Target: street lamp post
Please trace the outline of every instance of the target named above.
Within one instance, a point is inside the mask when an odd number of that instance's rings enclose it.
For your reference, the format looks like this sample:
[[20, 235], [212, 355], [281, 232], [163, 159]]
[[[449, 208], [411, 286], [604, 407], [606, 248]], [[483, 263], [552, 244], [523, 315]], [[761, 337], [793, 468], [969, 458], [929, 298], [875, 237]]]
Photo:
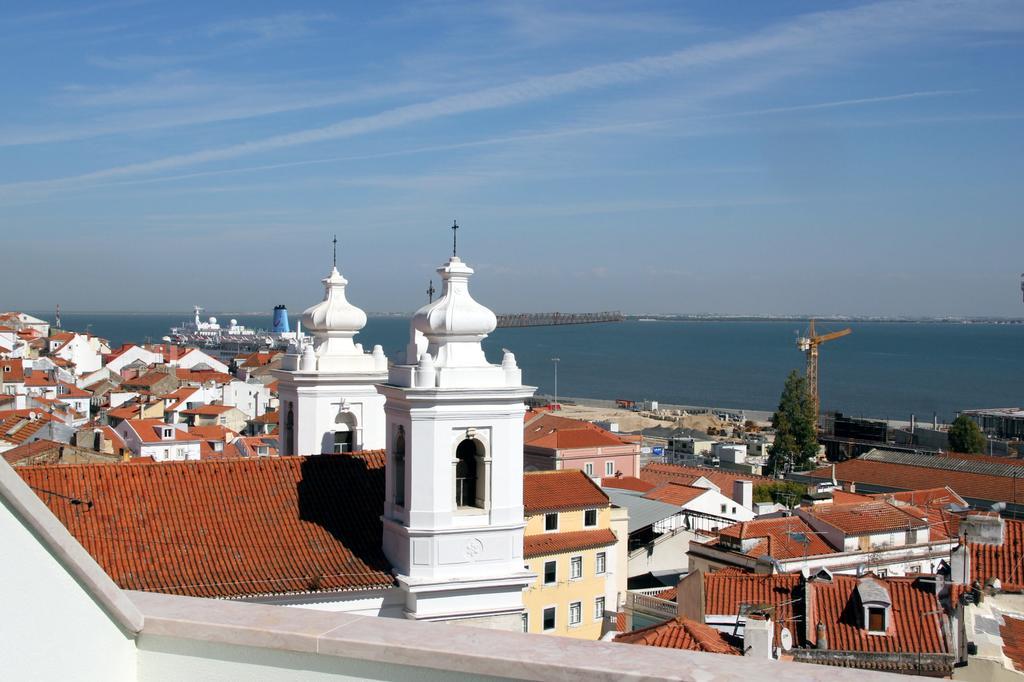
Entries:
[[554, 369], [554, 403], [557, 407], [558, 403], [558, 364], [560, 361], [560, 357], [555, 357], [550, 359], [553, 363]]

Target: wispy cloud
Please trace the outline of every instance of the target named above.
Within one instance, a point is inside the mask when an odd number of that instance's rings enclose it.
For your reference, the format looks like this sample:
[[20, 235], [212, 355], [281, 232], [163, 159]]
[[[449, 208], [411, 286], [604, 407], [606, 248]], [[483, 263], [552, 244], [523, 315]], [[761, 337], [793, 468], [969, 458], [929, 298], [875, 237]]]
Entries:
[[995, 0], [967, 5], [949, 0], [906, 0], [878, 3], [852, 9], [809, 14], [742, 38], [698, 44], [669, 54], [603, 64], [550, 75], [530, 77], [508, 84], [392, 108], [370, 115], [345, 119], [330, 125], [291, 132], [240, 143], [109, 168], [75, 176], [39, 182], [16, 183], [0, 186], [2, 194], [38, 190], [51, 191], [97, 181], [154, 173], [377, 132], [426, 121], [494, 109], [508, 108], [578, 92], [602, 89], [719, 66], [778, 56], [808, 60], [811, 55], [821, 63], [846, 54], [875, 50], [902, 43], [911, 36], [936, 37], [952, 31], [982, 31], [1024, 26], [1024, 4]]
[[333, 14], [311, 14], [291, 13], [264, 17], [249, 17], [213, 23], [205, 27], [204, 32], [208, 37], [232, 37], [253, 38], [266, 41], [288, 40], [307, 36], [314, 33], [314, 25], [334, 20]]

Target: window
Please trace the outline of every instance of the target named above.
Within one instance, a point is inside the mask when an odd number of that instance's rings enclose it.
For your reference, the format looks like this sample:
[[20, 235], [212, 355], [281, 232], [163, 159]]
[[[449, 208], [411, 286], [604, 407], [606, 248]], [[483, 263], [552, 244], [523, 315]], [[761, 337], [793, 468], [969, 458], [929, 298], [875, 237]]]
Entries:
[[589, 462], [584, 464], [584, 471], [588, 477], [593, 477], [593, 472], [594, 470], [593, 465], [594, 464]]
[[458, 445], [456, 452], [456, 506], [484, 508], [484, 496], [481, 488], [482, 480], [478, 475], [478, 460], [482, 454], [477, 447], [477, 442], [467, 438]]
[[544, 563], [544, 585], [555, 584], [557, 580], [556, 561], [551, 560]]
[[606, 461], [605, 466], [605, 476], [613, 476], [615, 472], [615, 465], [614, 461]]
[[543, 630], [548, 631], [554, 630], [556, 626], [556, 607], [549, 607], [544, 609], [543, 614]]
[[529, 614], [525, 611], [522, 615], [522, 630], [524, 633], [529, 632]]
[[595, 571], [597, 574], [601, 574], [605, 573], [606, 569], [606, 552], [600, 552], [596, 554]]
[[347, 453], [352, 451], [352, 441], [353, 433], [350, 431], [338, 431], [333, 434], [334, 453]]
[[570, 563], [570, 579], [578, 579], [582, 577], [582, 556], [576, 556], [571, 558]]
[[572, 602], [569, 606], [569, 626], [578, 626], [581, 622], [581, 602]]
[[722, 515], [723, 514], [727, 513], [727, 505], [725, 504], [720, 505]]
[[871, 632], [886, 632], [885, 621], [885, 609], [880, 607], [868, 607], [868, 630]]
[[545, 515], [545, 531], [556, 531], [558, 528], [558, 513], [550, 513]]
[[405, 507], [405, 470], [406, 466], [405, 457], [405, 444], [404, 427], [399, 425], [396, 430], [396, 435], [394, 445], [394, 465], [395, 469], [393, 482], [394, 488], [394, 492], [393, 497], [395, 505], [401, 507]]
[[597, 525], [597, 509], [589, 509], [584, 511], [584, 525], [588, 527], [592, 527]]
[[737, 508], [736, 506], [732, 506], [731, 511], [732, 514], [736, 514], [737, 512]]
[[596, 597], [594, 603], [594, 620], [604, 619], [605, 603], [605, 597]]

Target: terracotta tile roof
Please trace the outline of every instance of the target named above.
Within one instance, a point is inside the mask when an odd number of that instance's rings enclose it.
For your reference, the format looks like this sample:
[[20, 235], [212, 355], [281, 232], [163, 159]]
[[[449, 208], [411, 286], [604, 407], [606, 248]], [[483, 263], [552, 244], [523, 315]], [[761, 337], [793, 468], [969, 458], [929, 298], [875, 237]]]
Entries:
[[38, 409], [25, 409], [21, 410], [8, 410], [0, 411], [0, 441], [5, 441], [16, 444], [22, 444], [29, 440], [51, 422], [61, 423], [61, 420]]
[[936, 488], [874, 494], [870, 497], [884, 500], [896, 504], [905, 504], [921, 508], [930, 507], [944, 507], [950, 504], [967, 505], [966, 501], [951, 488], [945, 486]]
[[136, 403], [131, 404], [126, 404], [119, 407], [108, 410], [106, 414], [109, 418], [122, 419], [131, 419], [138, 415], [141, 407]]
[[1024, 521], [1005, 519], [1003, 545], [991, 545], [969, 542], [971, 557], [971, 578], [984, 584], [990, 578], [998, 578], [1002, 583], [1004, 588], [1024, 588]]
[[[201, 439], [185, 431], [181, 430], [158, 419], [133, 419], [125, 421], [143, 443], [172, 443], [195, 442]], [[171, 428], [173, 432], [173, 438], [164, 440], [162, 433], [164, 428]]]
[[574, 551], [580, 551], [614, 544], [617, 540], [614, 532], [609, 529], [546, 533], [534, 535], [529, 535], [524, 538], [524, 558], [533, 558], [539, 556], [558, 554]]
[[608, 488], [630, 490], [641, 492], [646, 492], [656, 487], [656, 484], [645, 481], [637, 477], [627, 476], [614, 476], [602, 478], [601, 485], [604, 488]]
[[207, 404], [188, 409], [182, 411], [183, 414], [188, 414], [214, 416], [226, 413], [236, 408], [234, 406], [224, 405], [219, 405]]
[[655, 500], [682, 507], [697, 498], [709, 492], [707, 488], [696, 487], [670, 481], [662, 484], [646, 493], [643, 497], [651, 500]]
[[766, 605], [774, 607], [773, 619], [779, 627], [788, 627], [792, 630], [799, 626], [794, 616], [795, 612], [794, 604], [798, 603], [801, 592], [801, 574], [782, 574], [766, 575], [744, 574], [718, 571], [704, 574], [705, 588], [705, 614], [733, 616], [739, 613], [741, 605]]
[[187, 383], [196, 384], [204, 384], [208, 382], [212, 382], [216, 384], [225, 384], [235, 380], [231, 375], [211, 370], [193, 370], [180, 368], [176, 368], [175, 373], [178, 379]]
[[132, 379], [128, 379], [123, 382], [124, 386], [150, 387], [169, 378], [173, 379], [176, 377], [161, 370], [153, 370]]
[[279, 424], [279, 411], [269, 411], [248, 421], [251, 423], [256, 424]]
[[910, 529], [918, 529], [928, 527], [929, 523], [925, 514], [917, 508], [908, 506], [896, 506], [883, 501], [872, 501], [852, 504], [829, 504], [819, 505], [808, 509], [807, 513], [839, 529], [849, 536], [864, 535], [876, 533], [904, 531]]
[[[810, 584], [814, 592], [814, 608], [808, 617], [813, 626], [810, 630], [816, 643], [816, 623], [825, 623], [829, 649], [836, 650], [878, 653], [945, 653], [949, 651], [949, 643], [944, 634], [942, 614], [922, 615], [943, 609], [933, 590], [916, 578], [878, 578], [870, 575], [861, 578], [845, 575], [834, 575], [831, 581], [813, 580]], [[866, 579], [886, 588], [891, 602], [890, 626], [885, 635], [870, 635], [862, 623], [863, 616], [856, 593], [858, 585]]]
[[59, 387], [63, 387], [63, 391], [58, 388], [58, 399], [73, 398], [91, 398], [93, 394], [76, 386], [65, 382], [58, 382]]
[[685, 466], [681, 465], [658, 463], [649, 463], [641, 470], [640, 479], [657, 484], [672, 481], [690, 484], [699, 477], [704, 477], [719, 488], [721, 492], [727, 496], [731, 495], [734, 482], [740, 480], [757, 482], [772, 482], [776, 480], [768, 477], [728, 472], [717, 468]]
[[111, 442], [112, 447], [115, 451], [126, 449], [126, 444], [119, 434], [111, 427], [107, 425], [100, 427], [103, 434], [103, 437]]
[[57, 381], [50, 376], [49, 372], [41, 371], [34, 371], [25, 378], [26, 387], [34, 387], [38, 388], [55, 387], [57, 386]]
[[780, 560], [802, 558], [805, 554], [805, 546], [789, 533], [802, 533], [810, 541], [806, 548], [806, 556], [812, 556], [835, 553], [837, 550], [824, 541], [803, 519], [797, 516], [764, 519], [738, 523], [720, 530], [717, 548], [739, 552], [742, 540], [763, 538], [763, 541], [747, 551], [746, 555], [758, 557], [766, 554]]
[[676, 601], [677, 597], [678, 590], [678, 586], [667, 589], [654, 595], [657, 598], [667, 601]]
[[609, 497], [582, 471], [571, 469], [556, 471], [530, 472], [524, 473], [523, 482], [524, 511], [527, 515], [545, 512], [595, 507], [603, 507], [609, 505]]
[[[840, 480], [905, 490], [921, 490], [948, 486], [959, 495], [978, 500], [1013, 502], [1017, 500], [1024, 503], [1024, 484], [1019, 483], [1016, 478], [996, 475], [866, 460], [856, 458], [835, 464], [836, 477]], [[831, 480], [832, 475], [831, 466], [815, 470], [808, 476], [821, 480]]]
[[[141, 464], [126, 467], [119, 464], [66, 465], [27, 467], [18, 472], [121, 588], [204, 597], [237, 597], [249, 595], [385, 588], [395, 584], [381, 548], [381, 515], [384, 496], [384, 451], [353, 454]], [[88, 512], [40, 489], [93, 502]]]
[[5, 383], [23, 383], [25, 379], [23, 361], [19, 359], [4, 359], [0, 361], [0, 375]]
[[553, 449], [574, 449], [621, 446], [627, 445], [614, 434], [594, 424], [588, 422], [556, 416], [546, 413], [524, 424], [524, 445], [533, 447]]
[[188, 428], [188, 434], [207, 441], [219, 441], [226, 442], [233, 441], [239, 434], [221, 425], [207, 425], [205, 426], [193, 426]]
[[29, 459], [44, 453], [52, 449], [60, 447], [65, 444], [46, 439], [40, 439], [17, 446], [1, 453], [0, 454], [12, 466], [23, 460]]
[[1015, 669], [1019, 672], [1024, 672], [1024, 619], [1017, 618], [1004, 613], [1003, 623], [1000, 627], [1000, 635], [1003, 641], [1002, 651], [1011, 660]]
[[613, 641], [621, 643], [661, 647], [720, 654], [740, 655], [740, 648], [727, 636], [710, 626], [680, 617], [676, 617], [665, 622], [616, 636]]
[[841, 490], [834, 490], [832, 493], [832, 502], [836, 504], [847, 504], [864, 502], [868, 502], [874, 499], [872, 496], [849, 492]]

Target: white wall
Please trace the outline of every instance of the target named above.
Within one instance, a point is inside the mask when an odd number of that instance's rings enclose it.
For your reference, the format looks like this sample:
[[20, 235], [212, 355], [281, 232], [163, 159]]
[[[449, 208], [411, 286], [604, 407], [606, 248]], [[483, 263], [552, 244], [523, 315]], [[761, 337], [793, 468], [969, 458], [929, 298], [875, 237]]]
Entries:
[[111, 681], [135, 679], [136, 655], [134, 641], [125, 635], [90, 596], [4, 502], [0, 502], [0, 544], [3, 548], [3, 558], [0, 562], [0, 659], [3, 667], [0, 677], [9, 680], [52, 680]]

